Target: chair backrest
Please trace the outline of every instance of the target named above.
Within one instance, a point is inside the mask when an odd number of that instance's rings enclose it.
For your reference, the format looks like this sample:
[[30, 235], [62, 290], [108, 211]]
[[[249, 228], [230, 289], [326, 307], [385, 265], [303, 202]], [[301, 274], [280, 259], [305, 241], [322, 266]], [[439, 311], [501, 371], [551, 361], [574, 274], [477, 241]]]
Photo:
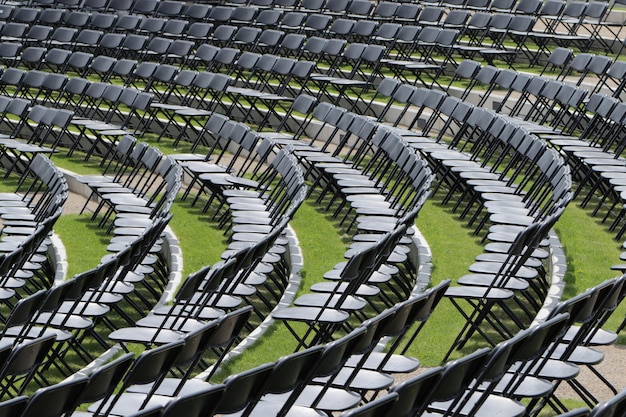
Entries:
[[224, 382], [225, 390], [217, 407], [216, 414], [231, 414], [253, 405], [264, 393], [264, 389], [267, 385], [270, 377], [276, 363], [267, 363], [228, 377]]
[[6, 323], [6, 327], [9, 328], [13, 326], [19, 326], [28, 324], [32, 319], [35, 313], [41, 306], [47, 295], [47, 290], [40, 290], [35, 293], [20, 299], [11, 311]]
[[62, 415], [71, 415], [78, 404], [78, 399], [88, 382], [88, 377], [76, 377], [48, 387], [42, 388], [36, 391], [31, 397], [26, 408], [20, 416], [23, 417], [54, 417]]
[[590, 410], [587, 408], [576, 408], [578, 409], [571, 410], [558, 415], [558, 417], [586, 417], [590, 415]]
[[268, 392], [277, 394], [287, 392], [295, 388], [300, 384], [304, 383], [309, 377], [311, 371], [321, 356], [324, 349], [322, 345], [318, 345], [283, 357], [277, 360], [267, 388]]
[[443, 369], [442, 367], [434, 367], [416, 376], [410, 378], [393, 386], [389, 391], [398, 395], [397, 399], [391, 405], [385, 416], [400, 416], [419, 415], [428, 403], [431, 393], [441, 377]]
[[11, 417], [20, 416], [22, 412], [25, 408], [30, 398], [29, 396], [23, 395], [24, 396], [19, 396], [0, 402], [0, 417]]
[[171, 393], [172, 397], [179, 395], [185, 384], [188, 381], [196, 366], [201, 360], [208, 349], [212, 347], [211, 342], [212, 335], [219, 329], [220, 319], [216, 319], [211, 321], [188, 333], [183, 336], [185, 344], [178, 356], [173, 366], [177, 368], [182, 373], [179, 384], [175, 387]]
[[26, 390], [27, 386], [44, 359], [51, 349], [57, 338], [53, 335], [48, 335], [31, 340], [27, 340], [19, 344], [12, 350], [11, 354], [2, 367], [0, 371], [0, 375], [4, 380], [5, 383], [12, 384], [11, 377], [20, 376], [21, 378], [19, 387], [14, 387], [6, 385], [3, 390], [3, 395], [11, 389], [15, 390], [15, 395], [19, 395]]
[[145, 407], [151, 395], [157, 388], [173, 365], [177, 357], [184, 346], [184, 339], [173, 342], [144, 351], [136, 358], [131, 368], [126, 374], [119, 390], [116, 394], [104, 398], [95, 413], [100, 413], [107, 415], [114, 407], [124, 392], [129, 386], [139, 384], [152, 384], [152, 388], [145, 401], [138, 409]]
[[189, 417], [201, 417], [214, 415], [217, 408], [220, 403], [225, 390], [225, 385], [222, 384], [212, 385], [207, 384], [206, 388], [196, 390], [191, 394], [186, 394], [179, 396], [168, 402], [158, 417], [177, 417], [183, 415]]
[[207, 342], [211, 348], [221, 351], [221, 353], [216, 362], [212, 366], [212, 371], [208, 378], [216, 371], [221, 361], [228, 352], [230, 348], [238, 337], [240, 332], [249, 319], [252, 312], [252, 306], [246, 306], [227, 314], [220, 322], [217, 330], [211, 333], [211, 336]]
[[393, 405], [398, 398], [398, 394], [394, 392], [391, 392], [357, 407], [342, 413], [339, 417], [382, 417], [387, 415], [387, 412]]
[[131, 353], [127, 353], [116, 359], [97, 368], [94, 372], [89, 375], [89, 380], [86, 387], [83, 390], [78, 398], [79, 404], [86, 403], [92, 403], [97, 401], [110, 395], [122, 379], [134, 360], [134, 355]]
[[615, 417], [622, 416], [624, 412], [626, 405], [626, 390], [624, 390], [619, 393], [613, 397], [598, 404], [593, 408], [589, 414], [590, 417]]
[[484, 365], [490, 352], [489, 348], [483, 348], [456, 360], [447, 363], [443, 368], [441, 377], [433, 388], [430, 398], [430, 402], [448, 401], [459, 397], [463, 391], [467, 388], [473, 379], [477, 376]]

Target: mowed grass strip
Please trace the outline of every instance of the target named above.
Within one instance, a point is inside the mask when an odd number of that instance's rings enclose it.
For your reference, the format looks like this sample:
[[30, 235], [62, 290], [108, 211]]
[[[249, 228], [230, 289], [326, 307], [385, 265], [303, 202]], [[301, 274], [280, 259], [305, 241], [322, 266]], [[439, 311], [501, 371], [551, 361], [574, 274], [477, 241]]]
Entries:
[[[319, 210], [312, 201], [306, 200], [298, 210], [291, 224], [299, 241], [303, 256], [302, 279], [298, 294], [306, 292], [311, 285], [322, 280], [323, 274], [332, 268], [335, 264], [344, 260], [343, 255], [346, 249], [345, 237], [341, 229], [337, 227], [330, 215]], [[220, 380], [228, 376], [264, 363], [273, 361], [285, 355], [293, 352], [297, 344], [296, 340], [282, 323], [274, 322], [266, 333], [250, 348], [244, 354], [225, 364], [222, 370], [215, 379]], [[301, 328], [302, 332], [302, 326], [295, 326]]]

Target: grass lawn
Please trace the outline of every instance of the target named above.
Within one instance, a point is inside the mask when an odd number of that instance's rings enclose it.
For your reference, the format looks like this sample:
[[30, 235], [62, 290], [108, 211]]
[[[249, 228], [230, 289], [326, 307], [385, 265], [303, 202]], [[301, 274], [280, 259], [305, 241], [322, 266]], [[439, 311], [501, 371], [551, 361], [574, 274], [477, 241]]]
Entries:
[[[564, 297], [570, 297], [616, 274], [609, 269], [611, 265], [618, 262], [620, 252], [619, 245], [598, 218], [592, 218], [588, 212], [571, 203], [555, 228], [565, 248], [568, 264]], [[428, 201], [420, 213], [417, 224], [431, 248], [433, 259], [432, 286], [447, 278], [454, 280], [467, 272], [467, 267], [482, 250], [480, 239], [464, 226], [449, 209], [434, 201]], [[341, 260], [349, 240], [329, 215], [309, 200], [299, 209], [292, 223], [301, 245], [304, 259], [301, 292], [314, 283], [320, 281], [323, 274]], [[218, 261], [227, 243], [222, 233], [208, 215], [202, 213], [187, 202], [177, 202], [173, 209], [174, 216], [170, 225], [181, 244], [185, 276], [203, 266]], [[55, 228], [67, 249], [70, 276], [95, 266], [106, 251], [106, 244], [109, 238], [90, 221], [88, 215], [69, 214], [61, 217]], [[419, 358], [425, 366], [437, 365], [462, 325], [462, 317], [445, 298], [437, 308], [420, 335], [409, 350], [409, 354]], [[281, 323], [277, 323], [248, 353], [225, 366], [223, 376], [272, 360], [293, 351], [296, 342]], [[606, 325], [613, 330], [621, 321], [625, 314], [621, 308]], [[455, 352], [454, 358], [479, 346], [471, 343], [461, 352]]]

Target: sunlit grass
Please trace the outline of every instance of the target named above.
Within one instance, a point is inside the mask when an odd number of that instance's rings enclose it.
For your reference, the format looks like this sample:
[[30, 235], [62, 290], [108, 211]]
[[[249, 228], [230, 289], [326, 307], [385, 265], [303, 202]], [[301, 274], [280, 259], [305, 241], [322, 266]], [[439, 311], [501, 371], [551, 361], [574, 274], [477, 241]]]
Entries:
[[[302, 293], [312, 284], [321, 281], [324, 273], [332, 268], [336, 263], [341, 262], [346, 248], [344, 236], [327, 214], [318, 211], [316, 205], [308, 199], [298, 210], [291, 224], [297, 236], [302, 251], [304, 266], [301, 272], [302, 280], [298, 294]], [[267, 362], [276, 360], [280, 357], [293, 352], [297, 344], [294, 338], [282, 323], [276, 321], [262, 338], [241, 356], [223, 366], [223, 371], [215, 378], [218, 380], [232, 374]]]
[[69, 277], [97, 266], [103, 256], [107, 254], [106, 247], [110, 239], [105, 233], [103, 229], [99, 228], [95, 222], [90, 219], [90, 214], [67, 214], [60, 217], [55, 224], [54, 231], [59, 235], [67, 253], [68, 277]]

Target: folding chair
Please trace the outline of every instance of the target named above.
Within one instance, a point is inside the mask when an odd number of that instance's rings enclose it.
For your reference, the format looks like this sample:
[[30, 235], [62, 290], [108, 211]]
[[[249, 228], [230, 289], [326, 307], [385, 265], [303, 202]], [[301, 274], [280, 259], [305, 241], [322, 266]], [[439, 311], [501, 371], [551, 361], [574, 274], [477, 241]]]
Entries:
[[53, 95], [57, 94], [61, 94], [67, 83], [69, 79], [65, 74], [52, 74], [48, 73], [42, 83], [39, 91], [33, 98], [34, 101], [43, 105], [53, 102]]
[[203, 21], [207, 18], [209, 13], [211, 10], [211, 6], [205, 4], [193, 3], [188, 5], [181, 11], [180, 16], [183, 18], [187, 18], [191, 21], [197, 22], [198, 21]]
[[122, 43], [118, 47], [115, 56], [119, 61], [120, 58], [135, 59], [140, 57], [149, 41], [148, 37], [144, 35], [134, 34], [129, 34], [124, 37]]
[[74, 411], [78, 404], [78, 399], [87, 385], [88, 381], [88, 377], [77, 377], [45, 388], [41, 388], [33, 393], [21, 415], [26, 417], [31, 416], [51, 417], [61, 415], [69, 415]]
[[386, 413], [398, 398], [398, 393], [387, 393], [387, 394], [345, 412], [340, 415], [342, 417], [367, 417], [384, 416]]
[[24, 42], [25, 47], [34, 46], [38, 46], [41, 44], [45, 44], [51, 35], [54, 29], [52, 26], [42, 25], [37, 24], [30, 27], [29, 32], [25, 35]]
[[444, 15], [445, 10], [441, 7], [427, 6], [422, 8], [416, 20], [415, 24], [423, 28], [429, 26], [440, 26], [440, 22]]
[[179, 16], [183, 11], [186, 5], [181, 3], [177, 1], [164, 1], [158, 3], [154, 13], [156, 16], [175, 17]]
[[55, 337], [52, 335], [22, 342], [15, 347], [1, 369], [0, 374], [2, 377], [2, 384], [0, 384], [0, 391], [3, 396], [8, 395], [15, 397], [22, 395], [26, 390], [30, 382], [34, 379], [38, 369], [55, 342]]
[[573, 50], [566, 48], [557, 47], [550, 54], [540, 74], [541, 75], [548, 71], [559, 71], [557, 78], [561, 78], [560, 77], [566, 69], [574, 56]]
[[41, 9], [29, 7], [20, 7], [13, 13], [12, 18], [13, 21], [21, 23], [34, 24], [38, 20]]
[[201, 22], [192, 22], [188, 27], [182, 37], [184, 39], [193, 42], [196, 50], [203, 46], [210, 39], [211, 33], [213, 29], [213, 24], [209, 23]]
[[0, 63], [6, 66], [10, 67], [19, 65], [20, 60], [20, 54], [22, 47], [21, 43], [7, 42], [0, 42]]
[[607, 417], [613, 415], [619, 415], [615, 413], [620, 413], [623, 406], [626, 401], [626, 393], [623, 391], [617, 395], [598, 404], [590, 411], [589, 416], [594, 417]]
[[141, 15], [152, 15], [156, 11], [157, 7], [157, 0], [135, 0], [132, 4], [132, 6], [129, 12]]
[[88, 70], [91, 62], [94, 57], [91, 53], [76, 51], [71, 54], [67, 60], [62, 72], [66, 73], [74, 73], [80, 76], [84, 76]]
[[[225, 395], [225, 387], [222, 383], [218, 385], [212, 385], [195, 393], [188, 395], [184, 395], [174, 400], [170, 401], [158, 415], [160, 417], [174, 417], [184, 413], [192, 417], [199, 417], [214, 414], [221, 401], [222, 396]], [[140, 416], [133, 414], [133, 416], [140, 417]]]
[[125, 393], [130, 386], [137, 384], [142, 384], [153, 383], [157, 385], [165, 376], [170, 369], [177, 356], [184, 346], [183, 340], [167, 344], [145, 351], [137, 357], [129, 370], [125, 376], [117, 393], [113, 393], [92, 404], [88, 409], [91, 412], [101, 414], [105, 416], [113, 412], [126, 414], [146, 408], [149, 404], [152, 393], [148, 394], [142, 402], [136, 402], [131, 400], [130, 403], [126, 402]]
[[73, 53], [69, 50], [58, 48], [53, 48], [48, 50], [41, 65], [38, 69], [47, 69], [51, 71], [56, 72], [62, 73], [66, 67], [69, 59], [72, 54]]
[[26, 395], [18, 396], [13, 398], [0, 402], [0, 416], [5, 417], [10, 417], [20, 415], [26, 406], [30, 398]]
[[70, 11], [65, 14], [63, 19], [63, 23], [68, 26], [79, 29], [86, 27], [88, 25], [91, 15], [91, 14], [86, 12], [80, 11]]
[[25, 23], [12, 22], [8, 22], [3, 25], [0, 29], [0, 34], [4, 42], [21, 43], [26, 35], [29, 29], [29, 25]]
[[65, 11], [63, 9], [51, 8], [45, 8], [41, 10], [39, 17], [39, 23], [49, 25], [55, 27], [61, 22], [63, 15]]
[[104, 32], [100, 30], [88, 29], [84, 29], [79, 32], [74, 40], [74, 51], [87, 52], [93, 53], [99, 45], [101, 39], [104, 34]]
[[389, 392], [397, 395], [396, 399], [384, 415], [385, 417], [389, 417], [407, 415], [419, 415], [426, 407], [432, 391], [442, 376], [443, 367], [435, 367], [399, 383], [392, 387]]
[[257, 42], [255, 46], [254, 50], [261, 54], [268, 53], [275, 53], [280, 45], [286, 34], [283, 31], [271, 29], [264, 29], [260, 34]]
[[[91, 28], [95, 30], [101, 30], [108, 33], [114, 29], [117, 18], [115, 14], [104, 13], [100, 12], [93, 12], [90, 23]], [[92, 0], [95, 2], [101, 0]], [[90, 6], [86, 5], [84, 6], [88, 8]]]
[[287, 33], [300, 33], [302, 26], [306, 20], [307, 14], [299, 11], [287, 11], [282, 15], [279, 23], [276, 28], [284, 31]]
[[384, 22], [388, 22], [392, 21], [396, 13], [399, 6], [396, 2], [386, 1], [382, 1], [377, 4], [371, 14], [372, 19], [378, 21]]

